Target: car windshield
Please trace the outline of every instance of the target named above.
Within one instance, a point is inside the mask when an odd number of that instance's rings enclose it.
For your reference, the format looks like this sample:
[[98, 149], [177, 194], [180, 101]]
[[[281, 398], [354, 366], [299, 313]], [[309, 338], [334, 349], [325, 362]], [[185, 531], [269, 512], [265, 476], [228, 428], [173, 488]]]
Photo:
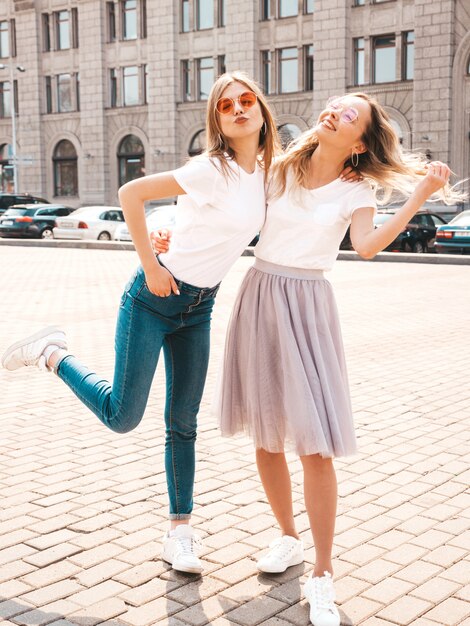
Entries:
[[449, 223], [452, 225], [465, 226], [469, 226], [470, 224], [470, 214], [462, 214], [457, 216]]
[[380, 213], [375, 216], [373, 220], [375, 225], [381, 225], [385, 223], [393, 214], [389, 213], [390, 214], [380, 214]]
[[35, 213], [35, 209], [18, 208], [9, 208], [8, 210], [3, 213], [3, 217], [16, 216], [32, 215]]

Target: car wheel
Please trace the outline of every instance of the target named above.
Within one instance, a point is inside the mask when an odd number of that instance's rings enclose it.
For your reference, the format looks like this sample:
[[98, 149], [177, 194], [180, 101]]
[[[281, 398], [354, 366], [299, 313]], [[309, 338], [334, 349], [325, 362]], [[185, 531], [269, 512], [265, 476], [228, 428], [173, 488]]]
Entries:
[[111, 239], [111, 237], [109, 233], [105, 231], [99, 234], [97, 239], [103, 241], [110, 241]]
[[418, 241], [416, 242], [415, 242], [412, 249], [414, 253], [422, 253], [426, 252], [426, 249], [422, 242]]
[[45, 228], [41, 233], [41, 239], [53, 239], [53, 233], [52, 229], [48, 228]]

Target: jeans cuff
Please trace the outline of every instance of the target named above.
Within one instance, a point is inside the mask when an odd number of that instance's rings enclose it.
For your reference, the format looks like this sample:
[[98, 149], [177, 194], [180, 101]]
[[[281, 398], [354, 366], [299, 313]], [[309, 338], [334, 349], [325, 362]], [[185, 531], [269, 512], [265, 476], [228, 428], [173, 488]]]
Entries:
[[192, 518], [190, 513], [188, 514], [169, 514], [169, 519], [172, 520], [183, 520]]
[[58, 371], [61, 364], [62, 364], [63, 360], [69, 356], [73, 356], [68, 353], [66, 353], [59, 359], [52, 370], [56, 375], [58, 375]]

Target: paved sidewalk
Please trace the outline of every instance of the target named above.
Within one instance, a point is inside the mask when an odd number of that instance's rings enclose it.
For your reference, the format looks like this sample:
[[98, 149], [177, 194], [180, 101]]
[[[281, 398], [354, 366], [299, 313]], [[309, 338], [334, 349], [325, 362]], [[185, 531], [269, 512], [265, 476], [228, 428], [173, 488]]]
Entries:
[[[157, 373], [146, 416], [138, 429], [124, 436], [107, 431], [56, 377], [36, 371], [0, 372], [0, 624], [30, 625], [199, 626], [308, 625], [308, 610], [300, 588], [312, 567], [314, 555], [303, 504], [301, 465], [291, 456], [297, 526], [308, 546], [306, 563], [278, 576], [257, 575], [255, 559], [278, 533], [256, 474], [252, 445], [248, 439], [222, 440], [209, 412], [228, 315], [239, 283], [252, 258], [241, 258], [221, 288], [214, 316], [212, 360], [201, 412], [194, 522], [205, 539], [205, 575], [201, 578], [176, 574], [159, 559], [160, 538], [166, 528], [167, 501], [163, 465], [163, 367]], [[360, 450], [354, 457], [336, 461], [340, 495], [334, 561], [337, 594], [344, 625], [381, 626], [397, 625], [432, 626], [470, 625], [470, 524], [468, 450], [468, 419], [470, 415], [469, 269], [463, 266], [339, 262], [332, 273], [343, 326]], [[13, 339], [53, 321], [66, 327], [72, 351], [106, 376], [112, 375], [114, 322], [118, 298], [137, 260], [134, 253], [119, 251], [1, 247], [0, 352]]]

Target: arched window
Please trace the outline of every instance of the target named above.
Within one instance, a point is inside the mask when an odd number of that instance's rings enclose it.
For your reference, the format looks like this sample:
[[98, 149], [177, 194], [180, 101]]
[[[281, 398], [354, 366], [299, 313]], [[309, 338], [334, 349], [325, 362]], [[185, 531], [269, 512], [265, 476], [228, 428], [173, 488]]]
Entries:
[[286, 123], [278, 127], [279, 134], [281, 141], [283, 149], [292, 141], [298, 137], [302, 132], [300, 128], [294, 124], [290, 123]]
[[470, 56], [467, 62], [467, 66], [466, 71], [467, 75], [470, 75]]
[[136, 135], [126, 135], [119, 145], [117, 156], [119, 169], [119, 184], [120, 186], [130, 181], [145, 175], [145, 152], [144, 147], [140, 139]]
[[7, 143], [0, 145], [0, 192], [13, 192], [14, 190], [13, 165], [11, 159], [13, 155], [12, 146]]
[[78, 179], [77, 156], [75, 148], [70, 141], [63, 139], [55, 147], [53, 155], [54, 187], [54, 196], [61, 196], [73, 197], [78, 196]]
[[398, 137], [400, 145], [401, 144], [403, 144], [403, 136], [404, 138], [403, 130], [397, 121], [393, 119], [389, 119], [392, 126]]
[[195, 134], [192, 139], [190, 145], [188, 152], [189, 156], [193, 157], [202, 153], [206, 148], [206, 132], [203, 128]]

